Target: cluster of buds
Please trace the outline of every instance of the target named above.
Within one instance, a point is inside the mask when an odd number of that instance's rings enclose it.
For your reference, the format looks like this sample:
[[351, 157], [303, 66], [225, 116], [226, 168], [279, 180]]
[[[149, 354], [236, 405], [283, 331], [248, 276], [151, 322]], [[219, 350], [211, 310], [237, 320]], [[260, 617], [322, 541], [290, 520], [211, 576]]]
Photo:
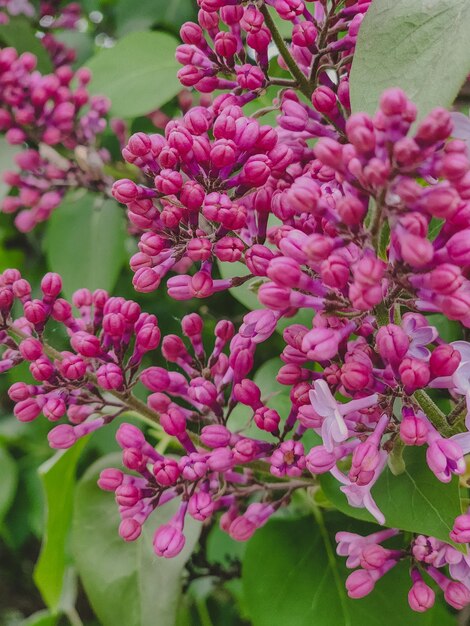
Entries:
[[[412, 584], [408, 594], [409, 607], [416, 612], [425, 612], [433, 606], [435, 601], [435, 591], [425, 580], [435, 583], [443, 592], [446, 602], [458, 611], [470, 604], [470, 561], [469, 557], [448, 544], [433, 537], [419, 535], [414, 537], [410, 544], [402, 549], [387, 548], [381, 544], [400, 535], [400, 530], [390, 529], [363, 536], [348, 532], [339, 532], [336, 536], [338, 555], [347, 557], [346, 564], [348, 568], [356, 570], [347, 577], [346, 586], [349, 597], [356, 599], [364, 597], [372, 591], [377, 581], [402, 560], [411, 560], [410, 576]], [[464, 515], [459, 523], [466, 528], [467, 536], [464, 540], [469, 540], [470, 516]]]
[[[22, 362], [27, 362], [35, 384], [16, 382], [10, 388], [8, 394], [14, 405], [14, 416], [23, 423], [35, 420], [41, 413], [54, 424], [64, 418], [67, 422], [55, 426], [48, 435], [51, 447], [61, 449], [70, 447], [79, 438], [102, 427], [129, 408], [126, 399], [137, 380], [140, 365], [146, 353], [156, 348], [160, 341], [160, 332], [155, 316], [144, 313], [136, 302], [110, 296], [102, 289], [92, 293], [84, 288], [74, 294], [72, 302], [80, 314], [74, 317], [72, 305], [60, 296], [62, 282], [59, 275], [52, 273], [46, 274], [41, 282], [42, 299], [32, 298], [30, 284], [15, 270], [6, 270], [0, 277], [0, 309], [1, 343], [4, 348], [0, 362], [1, 371], [6, 371]], [[58, 351], [49, 347], [45, 341], [47, 325], [50, 320], [61, 323], [69, 336], [70, 349]], [[23, 316], [12, 320], [12, 309], [16, 302], [23, 308]]]
[[[109, 157], [107, 151], [96, 149], [97, 138], [106, 128], [106, 117], [110, 104], [106, 98], [99, 96], [90, 96], [86, 87], [92, 75], [85, 67], [75, 71], [65, 65], [57, 68], [53, 74], [42, 75], [36, 68], [36, 57], [29, 53], [18, 54], [14, 48], [5, 48], [0, 51], [0, 130], [11, 145], [28, 144], [28, 149], [16, 156], [16, 163], [21, 171], [7, 171], [4, 176], [5, 182], [17, 190], [17, 195], [7, 196], [2, 205], [2, 210], [11, 214], [22, 208], [17, 217], [16, 226], [23, 231], [31, 230], [37, 223], [48, 218], [51, 212], [59, 203], [68, 187], [77, 186], [103, 190], [105, 186], [101, 166]], [[68, 157], [58, 153], [53, 146], [64, 147], [68, 152]]]
[[145, 231], [140, 240], [139, 252], [131, 258], [131, 267], [135, 273], [133, 284], [137, 291], [148, 292], [157, 289], [164, 275], [172, 269], [183, 272], [193, 263], [197, 263], [199, 270], [192, 276], [183, 274], [168, 281], [169, 295], [177, 300], [208, 296], [233, 285], [233, 281], [213, 280], [212, 273], [215, 260], [229, 263], [239, 261], [250, 243], [265, 238], [270, 206], [261, 191], [267, 182], [279, 180], [294, 157], [290, 148], [279, 141], [275, 130], [243, 115], [241, 107], [231, 103], [231, 97], [221, 96], [209, 107], [195, 106], [180, 119], [166, 124], [165, 135], [137, 133], [131, 136], [123, 152], [124, 159], [143, 170], [146, 184], [139, 184], [127, 179], [118, 180], [113, 186], [113, 197], [127, 205], [129, 217], [133, 225]]
[[[400, 325], [388, 324], [376, 330], [369, 320], [358, 330], [352, 322], [341, 322], [337, 319], [315, 316], [312, 330], [298, 323], [286, 328], [284, 335], [287, 345], [280, 357], [284, 362], [277, 376], [278, 383], [291, 386], [292, 409], [290, 418], [296, 422], [296, 435], [299, 439], [306, 430], [312, 429], [321, 436], [323, 443], [312, 448], [305, 458], [307, 469], [314, 475], [330, 472], [343, 484], [341, 488], [352, 507], [365, 507], [382, 524], [386, 521], [371, 495], [371, 491], [386, 466], [388, 455], [396, 445], [418, 446], [427, 445], [427, 465], [440, 481], [449, 482], [453, 475], [463, 475], [466, 470], [464, 455], [470, 452], [470, 433], [464, 432], [445, 438], [432, 422], [433, 417], [422, 412], [420, 391], [430, 387], [448, 388], [454, 397], [461, 396], [464, 403], [470, 389], [469, 364], [470, 344], [461, 340], [448, 344], [438, 338], [438, 331], [420, 314], [406, 313]], [[397, 415], [393, 405], [398, 396], [402, 401], [401, 415]], [[350, 458], [348, 475], [340, 469], [342, 462]], [[307, 367], [312, 360], [321, 366], [321, 372]], [[334, 399], [337, 393], [351, 400], [343, 403]]]
[[[279, 52], [278, 62], [280, 67], [293, 73], [293, 81], [307, 96], [311, 96], [311, 84], [323, 84], [317, 91], [314, 100], [318, 111], [328, 113], [344, 103], [348, 106], [348, 89], [347, 78], [361, 21], [370, 4], [370, 0], [360, 0], [344, 4], [334, 2], [331, 11], [324, 3], [316, 2], [312, 12], [304, 0], [269, 0], [259, 3], [229, 2], [222, 0], [199, 0], [198, 23], [187, 22], [182, 27], [180, 33], [183, 44], [177, 50], [177, 59], [184, 67], [177, 73], [182, 85], [207, 93], [222, 89], [249, 93], [250, 99], [255, 98], [261, 90], [273, 84], [285, 85], [289, 83], [269, 75], [271, 57]], [[283, 42], [276, 28], [270, 6], [278, 18], [291, 25], [290, 45]], [[326, 69], [336, 71], [337, 83], [333, 82]]]

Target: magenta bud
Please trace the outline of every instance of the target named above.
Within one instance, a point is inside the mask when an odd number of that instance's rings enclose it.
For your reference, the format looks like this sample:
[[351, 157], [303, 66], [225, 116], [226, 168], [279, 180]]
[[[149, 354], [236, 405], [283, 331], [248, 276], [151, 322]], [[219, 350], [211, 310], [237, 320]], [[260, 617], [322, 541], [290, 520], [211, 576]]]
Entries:
[[260, 407], [255, 411], [254, 416], [254, 421], [258, 428], [267, 432], [274, 433], [279, 432], [279, 428], [280, 418], [279, 414], [274, 409], [270, 409], [267, 407]]
[[8, 396], [12, 402], [18, 402], [29, 399], [31, 394], [29, 388], [27, 384], [22, 382], [18, 382], [11, 385], [8, 390]]
[[419, 446], [427, 442], [428, 426], [424, 420], [414, 415], [408, 415], [403, 418], [400, 424], [400, 437], [405, 444], [411, 446]]
[[327, 114], [333, 111], [336, 105], [336, 95], [329, 87], [325, 86], [320, 86], [315, 89], [311, 97], [312, 104], [319, 113]]
[[361, 559], [360, 563], [363, 568], [367, 570], [373, 570], [382, 568], [386, 562], [390, 557], [390, 551], [379, 545], [375, 543], [365, 547], [362, 552]]
[[59, 274], [51, 272], [46, 274], [43, 278], [41, 282], [41, 288], [45, 296], [52, 298], [56, 298], [60, 293], [62, 289], [62, 280]]
[[183, 412], [179, 409], [175, 407], [170, 407], [166, 413], [161, 414], [160, 419], [160, 423], [164, 430], [168, 435], [175, 436], [179, 436], [183, 435], [186, 431], [186, 419]]
[[470, 543], [470, 516], [468, 513], [460, 515], [455, 519], [452, 531], [450, 533], [450, 537], [454, 542], [459, 543]]
[[87, 363], [83, 360], [81, 356], [70, 354], [72, 353], [62, 353], [67, 355], [65, 357], [58, 365], [58, 368], [64, 377], [70, 380], [78, 380], [84, 377], [87, 369]]
[[376, 335], [376, 346], [379, 353], [384, 360], [396, 365], [403, 359], [409, 348], [409, 338], [401, 327], [394, 324], [390, 324], [380, 327]]
[[177, 481], [181, 473], [176, 461], [172, 459], [164, 459], [162, 460], [156, 461], [153, 467], [153, 472], [155, 477], [158, 484], [164, 487], [168, 487], [174, 485]]
[[461, 287], [464, 281], [460, 268], [454, 265], [447, 263], [445, 263], [435, 268], [430, 274], [430, 284], [432, 289], [438, 293], [447, 295], [455, 292]]
[[432, 377], [451, 376], [457, 369], [461, 361], [461, 354], [449, 344], [441, 344], [435, 348], [431, 355], [429, 363]]
[[401, 362], [398, 369], [406, 394], [410, 394], [417, 390], [426, 386], [430, 379], [430, 370], [428, 364], [424, 361], [410, 357], [406, 357]]
[[451, 606], [457, 610], [461, 610], [465, 607], [470, 603], [470, 591], [464, 584], [460, 582], [450, 581], [446, 587], [444, 594], [445, 599]]
[[133, 541], [137, 539], [140, 535], [142, 530], [142, 526], [133, 518], [126, 518], [121, 521], [119, 527], [119, 536], [126, 541]]
[[350, 598], [357, 599], [367, 596], [373, 589], [375, 585], [375, 581], [369, 570], [359, 569], [351, 573], [346, 580], [346, 589]]
[[116, 488], [115, 495], [116, 501], [119, 506], [128, 507], [133, 507], [140, 501], [142, 496], [141, 492], [139, 488], [132, 484], [126, 484], [124, 483]]
[[98, 485], [102, 490], [109, 491], [114, 491], [122, 484], [123, 478], [123, 472], [117, 469], [109, 468], [102, 471], [98, 480]]
[[201, 442], [205, 445], [211, 448], [216, 448], [223, 447], [227, 446], [230, 442], [232, 436], [229, 430], [225, 426], [221, 425], [210, 425], [202, 427], [201, 436]]
[[14, 414], [16, 418], [20, 421], [24, 422], [28, 422], [32, 421], [38, 417], [41, 412], [41, 407], [38, 403], [34, 398], [28, 398], [17, 402], [14, 408]]
[[99, 356], [102, 352], [101, 343], [98, 337], [84, 331], [80, 331], [72, 335], [70, 342], [74, 350], [81, 355], [85, 357], [92, 358]]
[[153, 543], [154, 550], [157, 555], [167, 558], [171, 558], [177, 556], [182, 550], [185, 544], [185, 538], [182, 532], [176, 526], [169, 524], [159, 526], [154, 536]]
[[117, 390], [122, 389], [124, 380], [121, 368], [117, 364], [111, 363], [100, 366], [96, 372], [96, 375], [98, 383], [103, 389], [110, 390]]
[[434, 604], [435, 598], [435, 593], [423, 580], [416, 580], [408, 593], [408, 601], [411, 609], [417, 612], [424, 612], [431, 608]]
[[136, 427], [130, 424], [125, 423], [120, 425], [117, 431], [116, 436], [116, 440], [119, 445], [122, 449], [129, 448], [135, 448], [139, 449], [143, 447], [146, 443], [145, 438], [142, 432]]
[[36, 339], [32, 338], [27, 338], [22, 341], [19, 345], [19, 350], [22, 356], [25, 360], [32, 361], [36, 360], [42, 356], [43, 351], [43, 347], [40, 341]]
[[210, 495], [205, 492], [199, 491], [190, 497], [188, 504], [188, 513], [195, 519], [202, 522], [210, 518], [214, 510], [214, 503]]
[[137, 185], [132, 181], [128, 179], [122, 179], [115, 182], [112, 187], [112, 193], [115, 198], [121, 203], [126, 204], [136, 200], [139, 194], [139, 189]]
[[50, 431], [47, 436], [50, 446], [55, 449], [67, 449], [74, 445], [77, 440], [77, 436], [73, 426], [66, 424], [62, 424], [57, 426]]
[[235, 399], [243, 404], [251, 407], [255, 409], [259, 406], [260, 402], [261, 392], [259, 388], [255, 383], [248, 379], [243, 379], [241, 382], [236, 384], [233, 391]]
[[314, 475], [326, 473], [334, 467], [336, 463], [336, 458], [333, 452], [328, 452], [323, 445], [319, 445], [312, 448], [306, 456], [306, 467]]
[[304, 335], [302, 342], [302, 351], [306, 353], [309, 359], [317, 361], [324, 361], [333, 358], [338, 352], [339, 342], [340, 338], [337, 332], [329, 328], [315, 328]]

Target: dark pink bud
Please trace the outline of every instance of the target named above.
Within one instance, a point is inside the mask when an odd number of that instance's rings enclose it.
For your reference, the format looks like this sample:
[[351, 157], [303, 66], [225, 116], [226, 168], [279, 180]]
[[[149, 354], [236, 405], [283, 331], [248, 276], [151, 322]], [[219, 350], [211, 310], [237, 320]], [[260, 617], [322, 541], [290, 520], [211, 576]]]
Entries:
[[320, 86], [315, 89], [311, 97], [312, 104], [318, 112], [326, 114], [330, 113], [334, 109], [336, 105], [336, 95], [329, 87], [325, 86]]
[[367, 212], [367, 208], [364, 203], [355, 196], [349, 194], [336, 201], [336, 208], [341, 219], [347, 226], [354, 226], [362, 222]]
[[78, 438], [76, 434], [73, 426], [66, 424], [62, 424], [57, 426], [50, 431], [47, 436], [50, 446], [55, 449], [67, 449], [74, 445]]
[[409, 415], [404, 417], [400, 425], [400, 437], [406, 445], [415, 446], [419, 446], [426, 443], [429, 429], [425, 421], [421, 418], [414, 415]]
[[211, 517], [214, 510], [214, 503], [210, 495], [205, 492], [199, 491], [190, 497], [188, 504], [188, 513], [195, 519], [202, 522]]
[[19, 350], [22, 356], [25, 360], [32, 361], [36, 360], [42, 356], [43, 351], [43, 347], [40, 341], [36, 339], [32, 338], [27, 338], [22, 341], [19, 345]]
[[75, 351], [81, 355], [86, 357], [93, 358], [99, 356], [102, 352], [101, 343], [98, 337], [84, 331], [79, 331], [73, 335], [70, 342]]
[[450, 376], [455, 372], [461, 361], [461, 354], [450, 345], [448, 344], [443, 344], [435, 348], [431, 355], [429, 363], [432, 377]]
[[360, 361], [352, 360], [344, 364], [341, 369], [341, 382], [347, 390], [356, 391], [370, 387], [373, 383], [372, 368], [365, 363]]
[[435, 593], [423, 580], [416, 580], [408, 593], [408, 601], [411, 609], [417, 612], [424, 612], [431, 608], [434, 604], [435, 598]]
[[467, 606], [470, 602], [470, 591], [464, 584], [460, 582], [450, 581], [447, 585], [444, 591], [444, 595], [445, 599], [451, 606], [457, 610], [461, 610]]
[[121, 522], [119, 526], [119, 533], [120, 537], [126, 541], [134, 541], [141, 535], [142, 527], [136, 519], [132, 518], [124, 518]]
[[363, 113], [355, 113], [346, 121], [346, 130], [349, 140], [359, 152], [364, 153], [372, 152], [375, 148], [376, 142], [373, 123], [370, 117]]
[[86, 363], [80, 356], [69, 353], [63, 353], [67, 355], [58, 365], [59, 370], [64, 377], [70, 380], [77, 380], [81, 379], [85, 375], [87, 367]]
[[433, 270], [430, 275], [430, 285], [433, 290], [441, 294], [450, 294], [456, 291], [460, 288], [464, 281], [460, 268], [452, 264], [444, 263]]
[[430, 370], [428, 364], [424, 361], [419, 360], [411, 357], [406, 357], [401, 362], [398, 369], [405, 391], [408, 394], [412, 393], [417, 390], [426, 386], [430, 379]]
[[323, 445], [312, 447], [305, 459], [307, 469], [314, 475], [325, 473], [334, 467], [336, 463], [336, 458], [333, 452], [327, 452]]
[[180, 470], [176, 461], [172, 459], [164, 459], [160, 461], [156, 461], [153, 467], [153, 472], [158, 483], [160, 485], [164, 487], [168, 487], [174, 485], [177, 481], [180, 475]]
[[256, 155], [248, 158], [242, 170], [242, 178], [243, 182], [254, 186], [259, 187], [265, 184], [271, 173], [270, 162], [266, 155]]
[[383, 359], [393, 364], [397, 364], [403, 359], [409, 348], [410, 341], [408, 337], [401, 327], [394, 324], [389, 324], [379, 329], [376, 336], [376, 346], [378, 351]]
[[103, 389], [110, 390], [119, 390], [123, 388], [124, 379], [121, 368], [117, 364], [111, 363], [100, 366], [96, 372], [96, 375], [98, 383]]
[[373, 589], [375, 585], [375, 581], [369, 570], [358, 569], [350, 574], [346, 580], [346, 589], [350, 598], [357, 599], [367, 596]]
[[136, 449], [142, 448], [146, 442], [143, 433], [136, 427], [130, 424], [125, 423], [120, 425], [117, 431], [116, 436], [116, 440], [121, 448], [138, 448]]
[[136, 336], [136, 343], [140, 350], [147, 352], [156, 349], [160, 342], [161, 334], [159, 328], [154, 324], [150, 323], [148, 324], [144, 324], [138, 332]]
[[14, 408], [14, 414], [16, 418], [20, 421], [24, 422], [28, 422], [32, 421], [38, 417], [41, 412], [41, 407], [38, 403], [34, 398], [29, 398], [17, 402]]
[[54, 368], [52, 364], [47, 357], [43, 356], [30, 363], [30, 371], [34, 378], [38, 381], [46, 381], [50, 379], [54, 373]]
[[154, 535], [153, 544], [154, 550], [157, 555], [167, 558], [171, 558], [177, 556], [182, 550], [185, 544], [185, 538], [182, 532], [176, 526], [169, 524], [159, 527]]
[[179, 409], [175, 407], [170, 407], [166, 413], [161, 414], [160, 419], [161, 425], [166, 433], [172, 436], [179, 436], [183, 435], [186, 431], [186, 419], [183, 412]]
[[110, 468], [102, 471], [100, 477], [98, 481], [98, 485], [102, 490], [109, 491], [114, 491], [122, 484], [123, 478], [123, 472], [117, 469]]
[[12, 402], [18, 402], [29, 399], [31, 394], [29, 387], [26, 383], [21, 382], [17, 382], [10, 386], [8, 390], [8, 396]]
[[470, 543], [470, 515], [467, 513], [459, 516], [455, 519], [452, 531], [450, 533], [450, 537], [454, 542], [459, 543]]
[[67, 410], [67, 406], [62, 398], [55, 396], [51, 396], [47, 401], [43, 408], [43, 413], [45, 417], [51, 421], [55, 421], [59, 419], [64, 416]]
[[46, 309], [42, 301], [38, 300], [32, 300], [24, 303], [24, 312], [26, 319], [34, 325], [38, 325], [44, 323], [47, 317]]
[[44, 276], [41, 282], [41, 288], [45, 296], [52, 298], [56, 298], [60, 293], [62, 289], [62, 280], [59, 274], [54, 273], [50, 272]]
[[254, 421], [258, 428], [267, 432], [274, 433], [278, 433], [279, 431], [280, 416], [274, 409], [270, 409], [267, 407], [260, 407], [255, 411], [254, 416]]
[[249, 406], [253, 408], [257, 408], [260, 403], [261, 392], [259, 388], [255, 383], [248, 379], [244, 379], [239, 383], [235, 385], [234, 390], [234, 395], [235, 399], [245, 405]]
[[112, 187], [112, 193], [115, 198], [120, 202], [126, 204], [131, 202], [135, 200], [139, 194], [139, 189], [137, 185], [132, 181], [128, 179], [122, 179], [115, 182]]
[[138, 503], [142, 496], [141, 491], [135, 485], [131, 484], [122, 484], [115, 490], [116, 501], [119, 506], [128, 507], [133, 507]]

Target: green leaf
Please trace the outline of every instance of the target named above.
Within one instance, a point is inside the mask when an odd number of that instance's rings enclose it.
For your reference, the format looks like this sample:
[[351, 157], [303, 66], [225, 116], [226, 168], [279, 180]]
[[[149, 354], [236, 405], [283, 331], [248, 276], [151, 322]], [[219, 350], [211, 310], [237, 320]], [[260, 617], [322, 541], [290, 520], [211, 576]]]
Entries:
[[367, 12], [360, 28], [350, 79], [352, 110], [372, 113], [376, 111], [380, 94], [388, 87], [401, 87], [418, 107], [419, 117], [423, 116], [436, 106], [451, 106], [470, 70], [470, 3], [465, 0], [374, 0]]
[[174, 513], [178, 505], [174, 501], [155, 511], [145, 524], [142, 535], [136, 542], [126, 543], [118, 536], [119, 516], [113, 496], [100, 490], [96, 483], [100, 471], [106, 467], [121, 466], [120, 455], [114, 454], [103, 458], [89, 468], [77, 488], [73, 523], [72, 548], [77, 568], [89, 600], [102, 626], [115, 626], [119, 624], [131, 626], [173, 626], [180, 596], [181, 578], [182, 569], [198, 538], [201, 526], [188, 516], [185, 524], [186, 546], [180, 555], [173, 559], [157, 558], [152, 549], [152, 537], [156, 527], [166, 522]]
[[175, 38], [165, 32], [132, 32], [117, 42], [113, 48], [103, 49], [86, 62], [93, 75], [90, 87], [91, 94], [101, 94], [110, 98], [112, 103], [111, 113], [115, 116], [129, 118], [150, 113], [172, 99], [182, 88], [176, 75], [181, 66], [175, 61], [175, 50], [178, 42]]
[[[456, 476], [448, 485], [440, 482], [429, 469], [426, 463], [424, 450], [414, 448], [405, 448], [406, 471], [395, 477], [387, 467], [372, 490], [372, 494], [378, 506], [385, 516], [385, 525], [408, 531], [430, 535], [449, 542], [449, 535], [456, 517], [461, 514], [458, 484]], [[320, 481], [325, 494], [332, 504], [344, 513], [360, 520], [375, 521], [366, 509], [354, 508], [348, 505], [345, 495], [340, 490], [338, 481], [329, 474], [320, 476]]]
[[1, 486], [0, 491], [0, 526], [13, 501], [14, 496], [18, 480], [17, 466], [5, 448], [0, 446], [0, 481]]
[[[3, 174], [7, 170], [15, 168], [14, 157], [19, 151], [18, 146], [14, 146], [10, 145], [4, 137], [0, 137], [0, 170]], [[3, 199], [8, 193], [10, 189], [10, 185], [6, 184], [1, 178], [0, 180], [0, 199]]]
[[30, 21], [24, 16], [10, 17], [8, 23], [0, 25], [0, 40], [7, 45], [15, 48], [19, 54], [26, 52], [33, 53], [37, 58], [37, 68], [43, 73], [48, 73], [52, 72], [52, 64], [47, 52], [35, 35], [35, 31]]
[[35, 613], [26, 619], [21, 622], [19, 626], [55, 626], [58, 620], [58, 616], [51, 614], [48, 610], [43, 610]]
[[39, 470], [45, 492], [47, 507], [47, 515], [45, 531], [41, 553], [34, 572], [34, 580], [47, 605], [54, 613], [59, 609], [65, 574], [69, 561], [67, 546], [72, 516], [77, 461], [87, 441], [84, 437], [71, 448], [65, 451], [60, 451], [42, 465]]
[[120, 0], [117, 5], [115, 13], [117, 29], [117, 35], [120, 37], [132, 31], [145, 29], [157, 26], [162, 26], [176, 32], [177, 33], [180, 26], [187, 21], [194, 21], [197, 17], [197, 11], [193, 0], [173, 0], [169, 3], [168, 0], [141, 0], [138, 11], [136, 11], [134, 0]]
[[426, 317], [430, 325], [435, 326], [439, 332], [439, 337], [448, 343], [462, 339], [462, 326], [456, 321], [450, 320], [442, 314], [437, 313], [426, 315]]
[[[417, 614], [408, 607], [407, 594], [411, 584], [406, 564], [399, 564], [382, 578], [369, 596], [358, 601], [347, 598], [344, 582], [348, 572], [343, 559], [334, 556], [334, 543], [322, 532], [312, 517], [294, 520], [273, 520], [255, 534], [248, 544], [243, 566], [243, 582], [246, 602], [253, 626], [330, 626], [334, 624], [345, 626], [399, 626], [449, 626], [456, 623], [453, 617], [438, 604], [426, 614]], [[361, 527], [347, 529], [363, 533]]]
[[114, 200], [104, 200], [90, 193], [81, 195], [69, 194], [48, 221], [45, 245], [48, 265], [51, 270], [60, 273], [63, 279], [65, 296], [69, 298], [76, 289], [86, 287], [92, 290], [102, 288], [111, 291], [115, 284], [125, 260], [125, 222], [123, 210]]

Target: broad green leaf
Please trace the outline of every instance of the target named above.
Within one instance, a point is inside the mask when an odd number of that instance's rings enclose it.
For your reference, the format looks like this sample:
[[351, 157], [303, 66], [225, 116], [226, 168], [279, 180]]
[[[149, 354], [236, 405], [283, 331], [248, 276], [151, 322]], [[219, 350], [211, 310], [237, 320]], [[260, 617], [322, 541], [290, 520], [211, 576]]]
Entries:
[[430, 325], [435, 326], [439, 332], [440, 338], [447, 342], [457, 341], [462, 339], [462, 326], [456, 321], [450, 320], [443, 315], [438, 313], [426, 315]]
[[47, 517], [43, 542], [39, 559], [36, 565], [34, 573], [34, 580], [48, 606], [54, 613], [59, 609], [65, 574], [69, 561], [67, 546], [71, 524], [74, 499], [74, 489], [76, 481], [76, 468], [79, 457], [87, 441], [83, 438], [68, 450], [58, 452], [41, 466], [39, 470], [45, 492]]
[[112, 494], [101, 491], [96, 483], [100, 471], [106, 467], [121, 466], [120, 455], [114, 454], [103, 458], [90, 467], [79, 484], [76, 493], [72, 539], [72, 548], [77, 568], [89, 600], [102, 626], [116, 626], [121, 624], [127, 626], [173, 626], [180, 597], [181, 577], [182, 570], [199, 536], [200, 526], [188, 516], [185, 524], [186, 546], [180, 555], [173, 559], [158, 558], [152, 550], [152, 537], [156, 527], [166, 522], [174, 513], [177, 507], [177, 502], [170, 503], [154, 512], [144, 526], [143, 534], [136, 542], [126, 543], [118, 535], [119, 517], [117, 507]]
[[197, 17], [196, 3], [192, 0], [173, 0], [169, 3], [168, 0], [142, 0], [139, 4], [139, 11], [135, 10], [135, 2], [132, 0], [120, 0], [117, 5], [115, 12], [118, 37], [120, 37], [132, 31], [145, 29], [157, 26], [161, 26], [171, 30], [177, 33], [180, 26], [187, 21], [195, 21]]
[[360, 28], [350, 79], [352, 110], [374, 113], [377, 108], [380, 94], [388, 87], [401, 87], [416, 104], [421, 118], [436, 106], [451, 106], [470, 70], [470, 2], [463, 0], [374, 0], [367, 12]]
[[[176, 75], [181, 66], [175, 61], [175, 50], [178, 42], [175, 38], [165, 32], [133, 32], [120, 39], [115, 46], [109, 49], [103, 49], [86, 62], [93, 75], [90, 87], [91, 94], [101, 94], [110, 98], [112, 103], [111, 113], [115, 116], [130, 118], [149, 113], [157, 109], [176, 95], [182, 88]], [[135, 14], [139, 13], [136, 5]]]
[[15, 462], [4, 447], [0, 446], [0, 527], [13, 500], [18, 479], [17, 467]]
[[[343, 559], [334, 555], [334, 542], [321, 531], [312, 516], [295, 520], [273, 520], [257, 532], [248, 544], [243, 566], [243, 579], [245, 598], [253, 626], [397, 626], [450, 626], [456, 624], [456, 620], [439, 604], [425, 614], [417, 614], [408, 607], [407, 594], [411, 585], [406, 563], [398, 565], [383, 577], [369, 596], [360, 600], [348, 599], [344, 585], [347, 574]], [[366, 534], [371, 531], [359, 528], [351, 529]]]
[[43, 73], [48, 73], [52, 72], [52, 64], [46, 51], [35, 34], [35, 31], [30, 21], [24, 16], [10, 17], [7, 24], [0, 25], [0, 41], [7, 45], [15, 48], [19, 54], [26, 52], [33, 53], [37, 58], [37, 68]]
[[44, 611], [39, 611], [30, 616], [19, 624], [19, 626], [55, 626], [58, 620], [58, 616], [52, 614], [46, 610], [42, 610]]
[[45, 245], [48, 265], [51, 271], [58, 272], [63, 277], [64, 292], [67, 298], [78, 288], [86, 287], [92, 290], [102, 288], [111, 291], [123, 266], [125, 258], [125, 222], [123, 210], [114, 200], [103, 200], [90, 193], [80, 195], [70, 194], [54, 212], [48, 222]]
[[[395, 477], [387, 467], [371, 492], [385, 518], [387, 526], [436, 537], [444, 541], [449, 541], [449, 535], [455, 519], [461, 512], [459, 496], [458, 481], [456, 477], [448, 484], [441, 483], [429, 469], [426, 463], [424, 451], [420, 449], [406, 448], [404, 457], [406, 464], [405, 472]], [[372, 516], [364, 509], [349, 507], [345, 496], [340, 490], [339, 482], [329, 474], [324, 474], [320, 479], [323, 490], [332, 504], [344, 513], [361, 520], [373, 521]]]
[[[6, 170], [15, 169], [14, 157], [19, 151], [18, 146], [14, 146], [10, 145], [4, 137], [0, 137], [0, 170], [3, 174]], [[3, 199], [7, 194], [10, 188], [10, 186], [5, 183], [1, 177], [0, 179], [0, 199]]]

